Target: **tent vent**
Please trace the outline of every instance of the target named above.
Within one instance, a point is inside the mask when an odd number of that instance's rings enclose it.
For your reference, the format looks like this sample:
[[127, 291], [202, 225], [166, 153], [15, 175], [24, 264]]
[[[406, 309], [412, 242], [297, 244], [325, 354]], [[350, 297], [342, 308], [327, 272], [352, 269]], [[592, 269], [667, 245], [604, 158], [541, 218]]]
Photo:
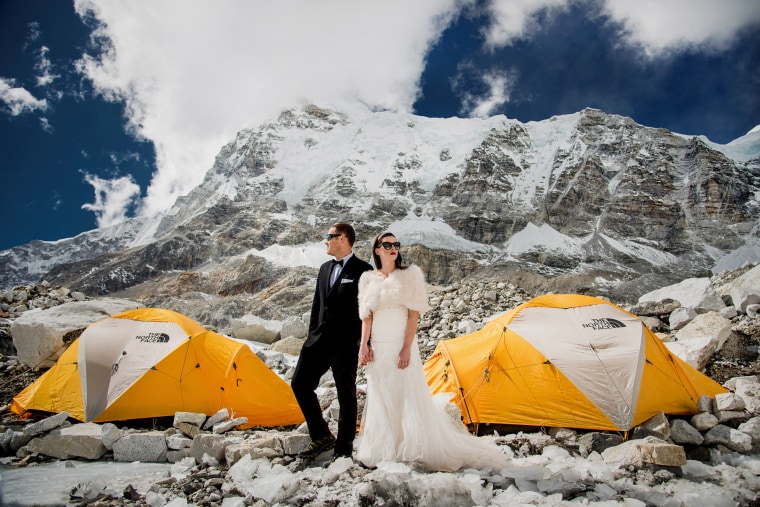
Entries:
[[152, 367], [151, 365], [151, 370], [152, 370], [156, 371], [157, 369], [155, 365], [153, 365]]
[[548, 359], [541, 364], [550, 365], [552, 364], [550, 360]]
[[196, 363], [195, 368], [200, 368], [200, 363]]
[[237, 366], [235, 362], [234, 363], [233, 361], [232, 366], [235, 371], [237, 368]]

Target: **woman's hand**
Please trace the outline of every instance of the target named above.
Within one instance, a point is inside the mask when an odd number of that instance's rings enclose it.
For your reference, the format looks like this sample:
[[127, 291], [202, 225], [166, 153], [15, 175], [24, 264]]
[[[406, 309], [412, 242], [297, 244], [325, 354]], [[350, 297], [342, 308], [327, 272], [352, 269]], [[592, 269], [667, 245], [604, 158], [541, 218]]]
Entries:
[[359, 355], [359, 366], [364, 367], [373, 360], [373, 352], [370, 344], [366, 344], [366, 346], [363, 342], [360, 346]]
[[373, 318], [371, 315], [362, 319], [362, 330], [358, 360], [359, 366], [363, 367], [373, 360], [373, 353], [370, 341], [371, 335], [372, 322]]
[[399, 354], [397, 365], [399, 369], [404, 369], [408, 367], [410, 362], [411, 349], [403, 346]]

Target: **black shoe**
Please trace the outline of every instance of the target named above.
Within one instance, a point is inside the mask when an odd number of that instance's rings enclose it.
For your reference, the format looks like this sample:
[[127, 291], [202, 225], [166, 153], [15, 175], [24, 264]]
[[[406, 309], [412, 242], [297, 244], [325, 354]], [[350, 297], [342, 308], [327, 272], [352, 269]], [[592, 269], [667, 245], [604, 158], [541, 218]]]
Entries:
[[352, 458], [352, 452], [350, 451], [340, 450], [336, 448], [334, 452], [332, 460], [334, 461], [334, 460], [345, 457], [350, 458]]
[[311, 459], [335, 447], [335, 438], [331, 435], [327, 436], [311, 442], [305, 449], [298, 453], [298, 457], [302, 459]]

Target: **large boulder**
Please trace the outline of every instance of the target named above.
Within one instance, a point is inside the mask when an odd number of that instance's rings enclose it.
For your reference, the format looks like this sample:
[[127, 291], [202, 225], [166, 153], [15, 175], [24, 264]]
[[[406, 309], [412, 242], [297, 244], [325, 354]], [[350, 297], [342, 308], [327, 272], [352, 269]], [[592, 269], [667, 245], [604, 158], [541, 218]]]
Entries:
[[89, 325], [111, 315], [141, 307], [142, 305], [134, 301], [123, 299], [106, 298], [102, 299], [66, 303], [44, 310], [32, 310], [23, 314], [13, 322], [10, 330], [19, 361], [26, 365], [47, 368], [52, 367], [65, 349], [65, 345], [74, 340], [68, 338], [74, 333], [77, 337]]
[[689, 278], [679, 283], [658, 289], [643, 295], [638, 300], [639, 304], [646, 302], [656, 302], [671, 299], [680, 302], [682, 307], [693, 308], [699, 313], [710, 311], [719, 311], [726, 306], [721, 297], [714, 289], [709, 278]]
[[100, 425], [95, 423], [83, 423], [68, 427], [58, 428], [43, 436], [32, 440], [27, 446], [28, 451], [65, 460], [80, 458], [91, 460], [98, 460], [108, 451], [102, 442], [102, 429]]
[[760, 290], [760, 264], [759, 264], [730, 282], [720, 287], [719, 292], [722, 295], [728, 295], [733, 287], [741, 287], [747, 289]]
[[675, 337], [676, 341], [665, 343], [667, 348], [696, 369], [701, 370], [706, 366], [712, 355], [722, 347], [731, 334], [732, 330], [732, 324], [730, 320], [724, 318], [717, 312], [709, 312], [698, 316], [684, 327], [676, 332]]

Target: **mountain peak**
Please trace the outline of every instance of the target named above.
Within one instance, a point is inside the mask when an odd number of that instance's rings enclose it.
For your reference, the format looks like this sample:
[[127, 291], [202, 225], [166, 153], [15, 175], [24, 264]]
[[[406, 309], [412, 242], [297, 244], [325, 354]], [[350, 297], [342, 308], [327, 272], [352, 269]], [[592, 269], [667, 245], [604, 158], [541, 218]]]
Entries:
[[[407, 247], [408, 259], [423, 267], [430, 282], [444, 284], [467, 276], [527, 272], [544, 279], [577, 280], [566, 288], [608, 291], [641, 279], [641, 289], [652, 289], [651, 284], [710, 269], [746, 244], [760, 217], [760, 170], [731, 155], [731, 150], [667, 131], [643, 127], [629, 118], [591, 109], [538, 122], [523, 123], [500, 116], [484, 119], [428, 118], [402, 113], [359, 111], [345, 112], [323, 106], [308, 105], [283, 111], [275, 121], [243, 131], [221, 149], [202, 184], [181, 199], [158, 221], [145, 223], [110, 243], [97, 231], [84, 235], [93, 250], [73, 249], [83, 238], [6, 250], [0, 277], [5, 284], [51, 277], [58, 281], [72, 280], [81, 291], [105, 294], [173, 273], [224, 266], [232, 272], [245, 266], [262, 275], [262, 265], [237, 259], [252, 255], [275, 270], [313, 268], [322, 258], [321, 232], [337, 221], [353, 222], [358, 234], [357, 251], [364, 252], [368, 239], [382, 229], [392, 229]], [[745, 144], [741, 149], [759, 154], [757, 145]]]

